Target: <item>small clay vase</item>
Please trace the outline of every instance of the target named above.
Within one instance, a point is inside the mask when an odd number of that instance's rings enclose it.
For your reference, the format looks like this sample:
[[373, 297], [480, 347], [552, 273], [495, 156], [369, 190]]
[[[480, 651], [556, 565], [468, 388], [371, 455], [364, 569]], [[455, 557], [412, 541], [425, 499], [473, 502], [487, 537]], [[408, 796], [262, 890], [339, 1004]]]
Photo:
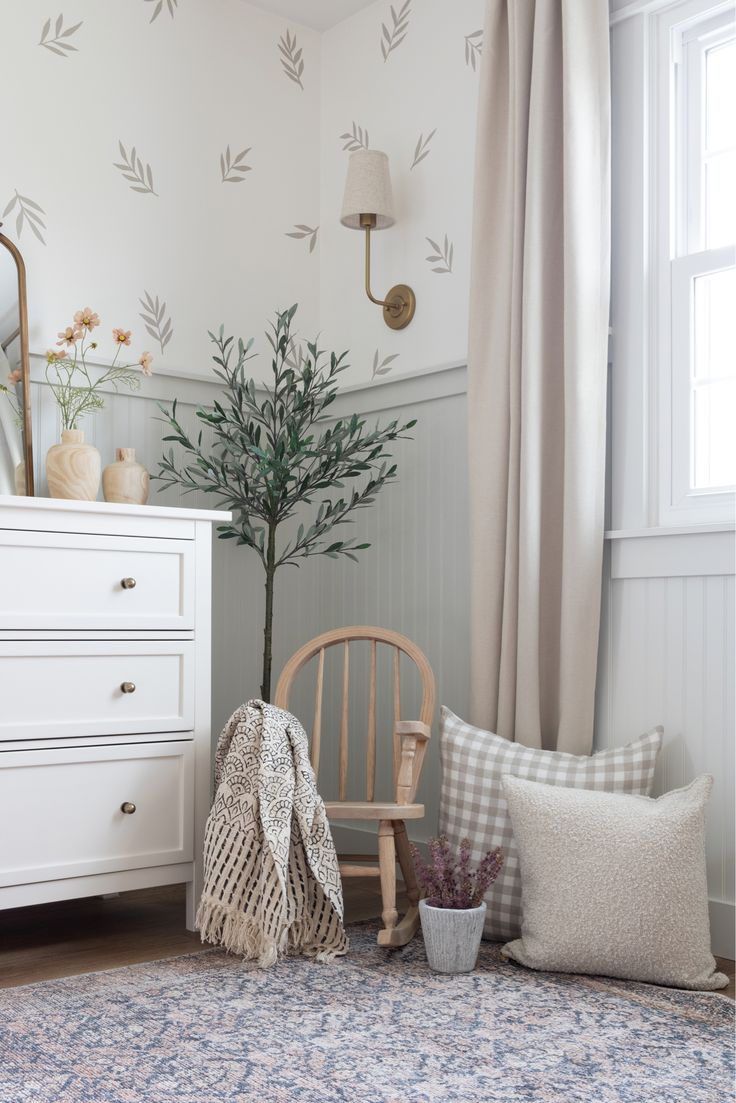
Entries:
[[49, 449], [46, 459], [46, 470], [49, 493], [52, 498], [95, 501], [100, 487], [101, 459], [99, 451], [92, 445], [84, 443], [84, 432], [80, 430], [64, 429], [61, 434], [61, 443], [53, 446]]
[[16, 466], [14, 470], [14, 476], [15, 496], [26, 496], [25, 460], [21, 460]]
[[116, 453], [116, 461], [105, 468], [102, 474], [102, 481], [104, 498], [108, 502], [143, 505], [147, 502], [149, 493], [149, 475], [145, 467], [135, 460], [135, 448], [117, 448]]

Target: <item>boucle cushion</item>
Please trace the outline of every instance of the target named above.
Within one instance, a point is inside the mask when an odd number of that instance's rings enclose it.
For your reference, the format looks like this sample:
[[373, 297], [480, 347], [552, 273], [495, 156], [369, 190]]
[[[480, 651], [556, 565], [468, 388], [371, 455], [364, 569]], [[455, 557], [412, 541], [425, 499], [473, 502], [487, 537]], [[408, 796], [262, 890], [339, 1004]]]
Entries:
[[463, 722], [446, 707], [441, 712], [441, 740], [442, 780], [440, 811], [440, 829], [456, 847], [464, 837], [470, 839], [473, 859], [478, 862], [488, 850], [500, 846], [504, 852], [504, 865], [500, 875], [485, 897], [488, 906], [484, 934], [485, 938], [502, 941], [518, 937], [521, 929], [521, 886], [518, 857], [501, 780], [506, 773], [557, 786], [645, 794], [651, 793], [656, 758], [662, 742], [662, 728], [657, 728], [622, 747], [601, 751], [592, 756], [578, 756], [565, 753], [529, 748]]
[[552, 787], [509, 776], [503, 782], [521, 863], [523, 910], [522, 938], [504, 946], [502, 954], [534, 969], [604, 975], [693, 989], [715, 989], [727, 985], [727, 978], [718, 972], [711, 952], [706, 881], [704, 812], [714, 779], [703, 774], [688, 786], [657, 798]]

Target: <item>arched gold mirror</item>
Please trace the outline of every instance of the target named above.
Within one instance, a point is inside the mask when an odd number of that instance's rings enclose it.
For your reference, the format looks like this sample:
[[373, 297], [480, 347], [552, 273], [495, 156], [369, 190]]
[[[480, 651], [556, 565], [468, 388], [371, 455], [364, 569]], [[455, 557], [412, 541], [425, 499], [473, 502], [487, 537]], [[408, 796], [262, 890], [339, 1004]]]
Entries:
[[21, 255], [15, 244], [0, 232], [0, 494], [34, 495], [31, 416], [30, 367], [28, 341], [28, 323], [25, 266]]

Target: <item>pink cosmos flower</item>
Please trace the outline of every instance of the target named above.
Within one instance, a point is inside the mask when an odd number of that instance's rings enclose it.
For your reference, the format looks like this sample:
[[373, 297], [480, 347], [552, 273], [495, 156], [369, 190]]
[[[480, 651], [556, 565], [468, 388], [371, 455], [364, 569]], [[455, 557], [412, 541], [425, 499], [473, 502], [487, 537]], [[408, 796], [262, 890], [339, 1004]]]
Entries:
[[139, 359], [139, 364], [144, 375], [150, 377], [152, 373], [151, 365], [153, 361], [152, 355], [148, 352], [144, 352]]
[[118, 344], [128, 346], [131, 344], [131, 331], [126, 331], [115, 327], [112, 331], [114, 341]]
[[48, 365], [64, 359], [66, 354], [63, 352], [52, 349], [48, 349], [45, 354]]
[[88, 306], [74, 313], [74, 321], [76, 325], [81, 327], [89, 332], [100, 324], [99, 315], [91, 310]]
[[56, 335], [61, 339], [57, 341], [57, 346], [64, 346], [69, 347], [73, 345], [83, 336], [83, 332], [81, 328], [77, 326], [67, 326], [64, 331], [61, 331]]
[[10, 372], [8, 376], [8, 380], [14, 385], [21, 381], [22, 377], [22, 369], [16, 368]]

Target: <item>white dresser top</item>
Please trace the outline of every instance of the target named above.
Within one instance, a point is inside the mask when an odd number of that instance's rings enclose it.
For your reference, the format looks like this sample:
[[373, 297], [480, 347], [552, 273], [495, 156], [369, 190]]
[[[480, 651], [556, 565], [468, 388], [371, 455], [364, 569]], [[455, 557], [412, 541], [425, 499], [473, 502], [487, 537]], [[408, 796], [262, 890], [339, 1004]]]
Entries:
[[194, 509], [153, 505], [133, 505], [91, 501], [0, 495], [0, 533], [14, 530], [97, 534], [101, 535], [155, 537], [194, 540], [197, 531], [216, 523], [224, 523], [231, 520], [232, 514], [226, 511]]
[[13, 511], [18, 510], [18, 523], [22, 523], [20, 519], [24, 510], [51, 510], [63, 513], [91, 514], [109, 517], [120, 515], [127, 517], [140, 517], [179, 520], [223, 522], [231, 519], [231, 513], [219, 510], [210, 510], [152, 505], [133, 505], [95, 501], [70, 500], [41, 497], [29, 497], [9, 495], [0, 495], [0, 511], [9, 510]]

